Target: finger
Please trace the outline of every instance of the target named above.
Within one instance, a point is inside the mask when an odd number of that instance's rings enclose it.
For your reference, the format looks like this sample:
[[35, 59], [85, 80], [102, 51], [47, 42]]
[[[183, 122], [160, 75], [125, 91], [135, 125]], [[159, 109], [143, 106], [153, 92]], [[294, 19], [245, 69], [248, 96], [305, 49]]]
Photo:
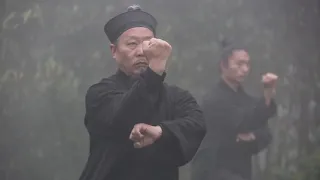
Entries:
[[136, 134], [134, 134], [132, 133], [129, 138], [131, 140], [135, 142], [140, 141], [142, 141], [140, 140], [144, 138]]
[[132, 132], [130, 136], [130, 139], [134, 141], [140, 141], [143, 137], [143, 135], [138, 131], [136, 130]]
[[273, 80], [267, 77], [265, 79], [264, 78], [262, 82], [267, 85], [269, 85], [273, 83]]
[[153, 43], [159, 40], [160, 39], [155, 38], [151, 38], [150, 41], [152, 43]]
[[149, 48], [150, 41], [143, 41], [142, 46], [142, 50], [145, 50]]
[[255, 135], [253, 134], [251, 134], [250, 138], [251, 136], [251, 140], [255, 140]]
[[279, 77], [277, 75], [272, 73], [268, 73], [268, 76], [274, 78]]
[[148, 133], [148, 127], [146, 126], [141, 126], [140, 130], [139, 128], [139, 133], [142, 135]]
[[150, 41], [149, 46], [153, 46], [159, 43], [159, 40], [155, 38], [154, 38], [150, 39], [149, 43]]
[[129, 136], [129, 139], [133, 139], [134, 133], [133, 135], [134, 128], [133, 128]]
[[244, 135], [242, 134], [238, 134], [236, 139], [237, 141], [238, 142], [242, 140]]
[[271, 82], [275, 80], [275, 77], [273, 76], [267, 76], [266, 79], [267, 82]]
[[242, 138], [238, 138], [237, 141], [237, 142], [244, 141], [249, 141], [248, 138], [244, 137], [240, 137]]
[[135, 142], [135, 141], [139, 141], [141, 139], [139, 137], [132, 133], [131, 132], [129, 139]]
[[161, 39], [157, 39], [157, 44], [162, 47], [166, 47], [164, 48], [170, 47], [170, 44], [167, 42]]
[[243, 134], [245, 135], [241, 135], [240, 134], [239, 139], [245, 141], [249, 141], [251, 137], [248, 135]]
[[136, 128], [131, 132], [136, 136], [141, 137], [143, 137], [142, 132], [141, 134], [142, 127], [138, 127]]
[[135, 142], [134, 144], [134, 148], [142, 148], [142, 144], [139, 142]]
[[270, 77], [272, 82], [276, 82], [278, 80], [278, 76], [274, 76]]
[[251, 141], [247, 138], [243, 138], [239, 139], [242, 141]]
[[140, 132], [140, 130], [138, 130], [142, 127], [140, 125], [136, 125], [136, 127], [135, 125], [131, 132], [129, 138], [130, 139], [134, 141], [136, 141], [140, 140], [143, 136]]
[[275, 74], [271, 73], [267, 73], [266, 75], [267, 79], [274, 80], [278, 79], [278, 76]]
[[167, 49], [171, 49], [172, 47], [171, 46], [168, 42], [164, 41], [164, 45]]
[[129, 138], [131, 140], [133, 140], [133, 134], [131, 132]]
[[268, 81], [272, 80], [273, 78], [274, 77], [268, 74], [265, 76], [265, 80]]
[[146, 140], [147, 139], [143, 138], [138, 141], [134, 142], [134, 147], [137, 148], [142, 148], [147, 146], [148, 145]]
[[262, 82], [266, 82], [267, 78], [266, 74], [265, 76], [264, 74], [262, 77]]
[[263, 77], [277, 77], [277, 75], [272, 73], [266, 73], [261, 76]]

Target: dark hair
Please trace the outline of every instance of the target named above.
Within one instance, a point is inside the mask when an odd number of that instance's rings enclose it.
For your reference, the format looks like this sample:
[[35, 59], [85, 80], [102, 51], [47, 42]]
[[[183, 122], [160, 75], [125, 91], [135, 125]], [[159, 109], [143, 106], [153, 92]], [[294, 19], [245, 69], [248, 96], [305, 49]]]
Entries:
[[227, 66], [229, 62], [229, 58], [232, 56], [234, 51], [239, 50], [246, 50], [246, 48], [237, 44], [233, 43], [228, 39], [226, 38], [224, 38], [220, 41], [222, 49], [220, 60], [220, 63], [222, 63]]

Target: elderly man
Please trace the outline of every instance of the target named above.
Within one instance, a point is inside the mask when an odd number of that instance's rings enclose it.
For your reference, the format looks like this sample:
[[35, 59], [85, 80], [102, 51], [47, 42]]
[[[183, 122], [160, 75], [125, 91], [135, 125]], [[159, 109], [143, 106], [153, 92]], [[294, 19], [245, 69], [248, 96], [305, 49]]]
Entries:
[[191, 160], [195, 154], [206, 132], [203, 114], [194, 98], [189, 92], [178, 87], [164, 84], [166, 66], [171, 52], [171, 46], [166, 41], [155, 38], [157, 22], [153, 16], [141, 10], [140, 6], [130, 6], [127, 11], [109, 20], [105, 27], [105, 32], [111, 42], [111, 52], [118, 65], [118, 71], [113, 75], [100, 81], [89, 88], [86, 95], [86, 106], [85, 125], [90, 136], [90, 152], [88, 160], [80, 180], [178, 180], [178, 168]]

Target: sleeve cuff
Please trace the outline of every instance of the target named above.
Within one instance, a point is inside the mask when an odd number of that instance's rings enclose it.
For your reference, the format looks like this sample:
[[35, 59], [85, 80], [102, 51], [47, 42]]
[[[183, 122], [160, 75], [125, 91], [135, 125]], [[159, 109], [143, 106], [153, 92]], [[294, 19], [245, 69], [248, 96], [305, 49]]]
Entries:
[[259, 103], [259, 108], [260, 106], [259, 111], [262, 115], [263, 114], [269, 118], [270, 118], [276, 115], [277, 111], [277, 106], [274, 100], [272, 99], [268, 107], [265, 102], [265, 101], [264, 97], [263, 99], [262, 97]]
[[162, 134], [158, 141], [158, 143], [168, 145], [170, 146], [174, 144], [177, 144], [176, 138], [175, 137], [166, 126], [160, 123], [159, 126], [160, 126], [162, 130]]
[[171, 133], [166, 127], [161, 124], [158, 125], [160, 126], [162, 130], [162, 134], [160, 139], [165, 140], [163, 141], [168, 141], [170, 139]]
[[262, 131], [256, 130], [251, 133], [253, 133], [255, 137], [255, 141], [259, 141], [263, 135], [262, 134], [264, 133], [260, 132]]
[[257, 145], [258, 150], [259, 149], [263, 149], [269, 145], [267, 144], [270, 144], [272, 140], [272, 136], [268, 131], [270, 130], [266, 129], [260, 129], [253, 132], [253, 133], [255, 136], [256, 137], [255, 141]]
[[145, 81], [146, 85], [149, 90], [154, 90], [159, 88], [163, 82], [165, 78], [166, 74], [165, 72], [160, 76], [159, 74], [155, 73], [152, 69], [148, 67], [146, 71], [145, 72], [141, 74], [141, 76]]

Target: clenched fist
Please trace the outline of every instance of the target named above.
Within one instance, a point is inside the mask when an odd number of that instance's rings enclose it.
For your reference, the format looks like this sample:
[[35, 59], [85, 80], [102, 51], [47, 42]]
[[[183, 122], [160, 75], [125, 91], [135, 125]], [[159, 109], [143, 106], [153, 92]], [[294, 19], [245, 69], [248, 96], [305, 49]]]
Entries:
[[168, 59], [171, 54], [172, 49], [171, 45], [167, 42], [163, 40], [155, 38], [153, 38], [148, 41], [144, 41], [143, 45], [142, 46], [143, 52], [145, 56], [149, 62], [149, 67], [154, 71], [159, 74], [161, 74], [165, 71], [166, 65], [166, 63]]
[[236, 140], [237, 142], [242, 141], [248, 141], [246, 142], [252, 141], [256, 139], [255, 135], [252, 133], [241, 133], [243, 134], [238, 134]]
[[276, 81], [278, 80], [278, 76], [272, 73], [267, 73], [263, 75], [262, 78], [262, 83], [263, 83], [265, 88], [275, 88]]
[[161, 137], [162, 133], [162, 130], [160, 126], [152, 126], [147, 124], [141, 123], [140, 124], [136, 124], [132, 130], [129, 139], [132, 140], [134, 143], [134, 147], [137, 148], [142, 148], [148, 146], [152, 144]]
[[266, 74], [262, 76], [262, 81], [264, 88], [264, 96], [266, 100], [266, 104], [269, 105], [272, 98], [275, 94], [275, 90], [277, 79], [278, 81], [278, 76], [272, 73], [266, 73]]

